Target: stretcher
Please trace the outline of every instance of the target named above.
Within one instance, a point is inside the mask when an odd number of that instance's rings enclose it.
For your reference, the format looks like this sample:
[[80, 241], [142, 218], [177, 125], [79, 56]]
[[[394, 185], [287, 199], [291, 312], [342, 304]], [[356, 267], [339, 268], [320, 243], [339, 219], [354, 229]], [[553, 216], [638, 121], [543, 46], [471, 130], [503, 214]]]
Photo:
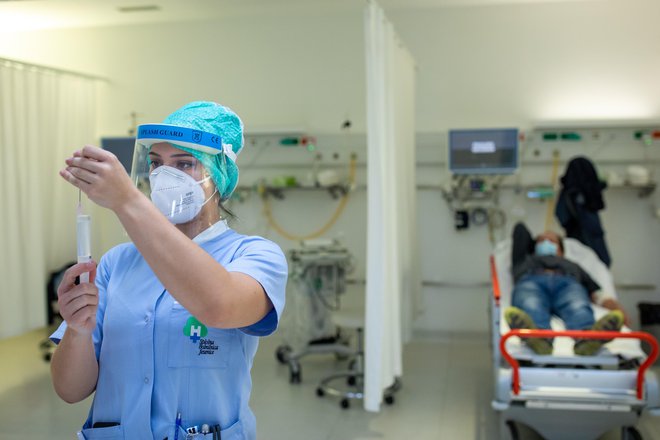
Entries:
[[[554, 316], [551, 321], [552, 330], [511, 330], [503, 318], [503, 312], [510, 305], [513, 282], [511, 274], [511, 243], [508, 239], [498, 244], [490, 258], [492, 289], [490, 298], [491, 342], [494, 379], [494, 396], [491, 407], [499, 413], [499, 438], [518, 440], [519, 436], [519, 425], [524, 424], [546, 439], [577, 440], [596, 439], [614, 429], [621, 429], [621, 439], [641, 439], [635, 426], [640, 416], [645, 412], [655, 416], [660, 415], [660, 393], [657, 378], [649, 368], [658, 356], [658, 342], [648, 333], [632, 331], [625, 327], [619, 332], [569, 331], [565, 329], [561, 320]], [[615, 293], [611, 273], [591, 249], [572, 239], [564, 239], [565, 257], [579, 264], [604, 290]], [[594, 356], [577, 356], [573, 354], [574, 337], [611, 340]], [[537, 355], [521, 341], [530, 337], [554, 337], [554, 349], [552, 355]], [[607, 309], [593, 304], [595, 319], [607, 314]], [[641, 341], [648, 343], [651, 348], [649, 356], [641, 349]]]

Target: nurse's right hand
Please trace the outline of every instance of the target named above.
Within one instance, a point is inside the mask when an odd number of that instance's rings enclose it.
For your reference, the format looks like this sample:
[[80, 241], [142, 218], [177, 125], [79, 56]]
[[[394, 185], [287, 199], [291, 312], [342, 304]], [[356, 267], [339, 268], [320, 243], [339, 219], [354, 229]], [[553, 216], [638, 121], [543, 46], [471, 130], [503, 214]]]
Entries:
[[[65, 273], [57, 291], [59, 310], [69, 329], [81, 334], [88, 335], [92, 333], [96, 325], [96, 316], [98, 304], [98, 289], [94, 283], [96, 272], [96, 263], [92, 261], [90, 262], [76, 264], [68, 269]], [[75, 284], [76, 277], [78, 277], [85, 272], [89, 272], [89, 283]]]

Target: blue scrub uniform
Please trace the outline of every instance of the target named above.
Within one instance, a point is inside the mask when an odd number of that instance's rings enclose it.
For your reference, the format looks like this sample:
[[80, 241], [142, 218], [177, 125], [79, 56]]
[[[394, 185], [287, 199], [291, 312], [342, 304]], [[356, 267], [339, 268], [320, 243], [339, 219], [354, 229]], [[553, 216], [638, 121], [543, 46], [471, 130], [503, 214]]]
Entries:
[[[287, 267], [285, 256], [277, 245], [263, 238], [240, 235], [220, 222], [195, 238], [196, 242], [229, 271], [245, 273], [259, 282], [275, 307], [260, 321], [248, 327], [237, 329], [221, 329], [204, 326], [167, 292], [133, 244], [122, 244], [110, 250], [101, 260], [97, 271], [96, 284], [99, 290], [97, 326], [93, 334], [96, 355], [99, 362], [99, 375], [93, 403], [82, 433], [85, 439], [174, 439], [177, 413], [182, 413], [182, 428], [220, 425], [222, 440], [252, 440], [256, 438], [255, 416], [248, 406], [251, 388], [250, 370], [258, 344], [258, 337], [268, 335], [275, 330], [284, 307]], [[67, 327], [65, 322], [50, 337], [55, 343], [59, 343]], [[92, 428], [99, 422], [119, 424], [115, 426]], [[186, 439], [181, 430], [177, 438]]]

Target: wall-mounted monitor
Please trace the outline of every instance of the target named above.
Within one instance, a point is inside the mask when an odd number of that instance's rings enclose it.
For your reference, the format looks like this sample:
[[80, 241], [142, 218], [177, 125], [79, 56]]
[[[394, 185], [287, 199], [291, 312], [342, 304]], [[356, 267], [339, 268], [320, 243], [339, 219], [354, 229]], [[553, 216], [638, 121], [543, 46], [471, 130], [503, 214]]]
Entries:
[[518, 169], [518, 129], [512, 128], [499, 128], [497, 129], [462, 129], [450, 130], [448, 147], [449, 157], [449, 169], [454, 174], [512, 174]]
[[123, 165], [130, 176], [135, 144], [135, 137], [105, 137], [101, 139], [101, 146], [103, 149], [111, 152], [117, 156], [119, 160]]

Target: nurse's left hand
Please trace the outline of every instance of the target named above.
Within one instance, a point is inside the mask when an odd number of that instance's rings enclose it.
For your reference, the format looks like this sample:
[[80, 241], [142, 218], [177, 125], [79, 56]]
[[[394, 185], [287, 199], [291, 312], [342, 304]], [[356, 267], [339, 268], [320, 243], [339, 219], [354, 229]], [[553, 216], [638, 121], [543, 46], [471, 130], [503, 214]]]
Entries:
[[86, 145], [83, 149], [75, 151], [72, 156], [65, 160], [67, 167], [61, 170], [59, 174], [70, 183], [79, 188], [94, 202], [100, 206], [115, 210], [132, 198], [142, 195], [134, 185], [123, 166], [115, 155], [107, 151], [97, 147]]

